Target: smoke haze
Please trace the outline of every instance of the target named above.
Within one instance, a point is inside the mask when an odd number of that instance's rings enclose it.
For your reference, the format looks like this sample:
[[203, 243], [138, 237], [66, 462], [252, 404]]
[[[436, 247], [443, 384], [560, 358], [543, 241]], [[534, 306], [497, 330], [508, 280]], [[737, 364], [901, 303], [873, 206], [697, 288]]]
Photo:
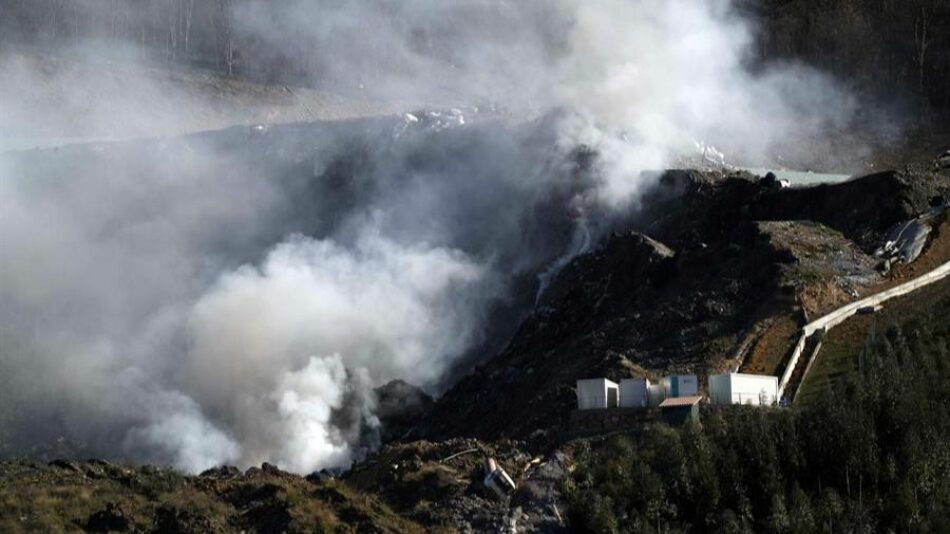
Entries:
[[[417, 102], [460, 109], [306, 125], [241, 128], [179, 138], [0, 153], [0, 366], [10, 448], [20, 451], [63, 436], [86, 443], [92, 451], [199, 471], [217, 464], [255, 465], [266, 460], [297, 472], [348, 466], [378, 440], [372, 388], [398, 377], [438, 393], [451, 371], [479, 347], [497, 347], [492, 310], [531, 305], [513, 296], [513, 287], [527, 279], [540, 286], [574, 255], [585, 251], [613, 214], [634, 208], [650, 173], [695, 155], [695, 142], [713, 143], [736, 161], [761, 162], [820, 146], [823, 133], [846, 125], [856, 104], [825, 77], [802, 66], [772, 66], [754, 73], [747, 68], [753, 32], [725, 0], [559, 1], [263, 2], [235, 2], [235, 28], [283, 57], [305, 43], [318, 49], [310, 80], [382, 104], [351, 109], [353, 117]], [[140, 138], [150, 127], [136, 108], [160, 109], [162, 133], [218, 129], [240, 106], [205, 122], [194, 118], [210, 99], [144, 78], [123, 79], [121, 106], [94, 95], [103, 82], [80, 69], [58, 79], [20, 62], [0, 82], [0, 112], [18, 136]], [[577, 162], [582, 145], [598, 155], [591, 171]], [[44, 125], [43, 131], [30, 131], [31, 118]], [[43, 107], [43, 102], [63, 102], [57, 111]]]

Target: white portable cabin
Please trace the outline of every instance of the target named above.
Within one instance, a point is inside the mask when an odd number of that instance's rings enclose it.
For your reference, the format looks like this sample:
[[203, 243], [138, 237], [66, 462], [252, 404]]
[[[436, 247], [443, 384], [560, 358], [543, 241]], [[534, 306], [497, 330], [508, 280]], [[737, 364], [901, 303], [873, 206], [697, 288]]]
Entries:
[[771, 405], [777, 403], [778, 377], [774, 376], [733, 373], [709, 375], [709, 395], [711, 403], [715, 405], [729, 405], [733, 404], [754, 405]]
[[576, 390], [578, 401], [578, 409], [582, 410], [614, 408], [618, 406], [620, 394], [618, 384], [605, 378], [600, 378], [596, 379], [586, 379], [578, 380]]
[[699, 394], [698, 379], [696, 375], [673, 375], [662, 379], [666, 398], [672, 398], [698, 396]]
[[648, 391], [651, 384], [647, 379], [623, 379], [620, 383], [620, 406], [624, 408], [645, 408], [650, 406]]

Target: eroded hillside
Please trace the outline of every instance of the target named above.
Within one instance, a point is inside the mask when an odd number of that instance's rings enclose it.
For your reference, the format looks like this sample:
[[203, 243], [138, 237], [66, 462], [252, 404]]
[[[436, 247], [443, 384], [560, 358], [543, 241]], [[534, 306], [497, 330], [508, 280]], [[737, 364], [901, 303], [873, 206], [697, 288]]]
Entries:
[[577, 258], [560, 273], [507, 348], [462, 380], [438, 402], [423, 429], [428, 436], [526, 437], [539, 430], [561, 428], [574, 405], [573, 381], [590, 377], [656, 376], [670, 371], [713, 372], [739, 367], [766, 373], [781, 373], [787, 351], [795, 344], [797, 329], [809, 316], [826, 311], [888, 283], [873, 253], [891, 227], [947, 201], [950, 178], [924, 170], [880, 173], [835, 185], [785, 189], [771, 188], [749, 175], [720, 177], [691, 171], [668, 172], [650, 194], [642, 212], [632, 216], [624, 231], [610, 236], [595, 251]]

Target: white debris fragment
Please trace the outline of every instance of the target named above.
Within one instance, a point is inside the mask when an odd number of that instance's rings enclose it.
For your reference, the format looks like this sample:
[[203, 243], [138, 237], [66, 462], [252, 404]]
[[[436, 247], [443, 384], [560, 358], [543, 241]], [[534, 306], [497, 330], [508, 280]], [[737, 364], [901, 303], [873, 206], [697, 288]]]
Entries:
[[724, 169], [728, 167], [724, 154], [711, 145], [707, 145], [704, 141], [694, 141], [694, 144], [700, 153], [701, 161], [704, 164], [710, 164], [721, 169]]
[[491, 490], [502, 499], [518, 488], [515, 483], [510, 477], [505, 470], [498, 465], [494, 458], [487, 458], [485, 464], [485, 476], [483, 480], [483, 485]]

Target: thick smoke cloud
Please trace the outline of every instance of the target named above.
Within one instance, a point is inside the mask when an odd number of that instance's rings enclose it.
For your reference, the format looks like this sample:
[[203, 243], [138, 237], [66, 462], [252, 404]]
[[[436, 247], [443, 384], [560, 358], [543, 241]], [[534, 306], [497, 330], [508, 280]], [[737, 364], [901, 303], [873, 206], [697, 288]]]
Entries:
[[348, 2], [336, 0], [291, 0], [275, 10], [272, 1], [251, 0], [238, 3], [235, 12], [236, 32], [261, 40], [276, 58], [298, 58], [318, 49], [308, 73], [315, 82], [344, 87], [386, 99], [396, 98], [446, 105], [493, 103], [507, 107], [531, 107], [539, 109], [550, 103], [549, 93], [555, 82], [555, 64], [565, 45], [564, 36], [570, 25], [570, 9], [555, 2], [540, 1], [452, 0], [447, 2], [375, 0]]
[[[106, 61], [97, 57], [98, 47], [73, 46], [66, 57], [13, 52], [0, 54], [0, 149], [45, 147], [71, 143], [165, 137], [222, 129], [230, 126], [286, 123], [374, 116], [402, 109], [408, 104], [401, 102], [369, 101], [354, 92], [348, 95], [282, 85], [267, 86], [247, 80], [227, 78], [198, 70], [187, 69], [177, 70], [166, 65], [140, 61]], [[109, 50], [120, 57], [135, 58], [139, 56], [132, 45], [116, 45]]]
[[801, 65], [753, 66], [754, 30], [736, 11], [730, 0], [665, 0], [517, 1], [472, 0], [443, 2], [374, 0], [359, 2], [293, 0], [277, 11], [268, 2], [249, 0], [236, 10], [237, 29], [263, 39], [278, 56], [293, 57], [301, 40], [327, 52], [312, 73], [325, 83], [357, 88], [362, 92], [434, 103], [483, 103], [527, 114], [559, 108], [568, 116], [560, 126], [564, 145], [583, 143], [598, 149], [610, 168], [598, 200], [615, 205], [634, 199], [642, 186], [641, 171], [660, 169], [685, 155], [695, 155], [697, 142], [716, 146], [727, 154], [729, 163], [751, 165], [815, 165], [825, 159], [829, 134], [844, 129], [853, 118], [858, 103], [828, 77]]
[[561, 66], [565, 82], [556, 87], [556, 102], [573, 112], [561, 126], [566, 143], [584, 143], [597, 148], [608, 166], [598, 197], [601, 202], [617, 206], [636, 199], [644, 184], [641, 171], [663, 168], [696, 151], [696, 144], [711, 144], [724, 151], [732, 165], [772, 165], [782, 162], [783, 156], [792, 162], [802, 153], [814, 152], [814, 161], [820, 161], [828, 134], [846, 126], [855, 111], [855, 101], [826, 77], [803, 66], [772, 66], [754, 74], [747, 67], [753, 47], [752, 30], [733, 10], [730, 1], [650, 0], [639, 2], [620, 0], [595, 0], [577, 5], [569, 39], [571, 50]]
[[[61, 432], [73, 439], [89, 440], [99, 436], [119, 453], [121, 442], [138, 443], [162, 429], [177, 428], [163, 439], [176, 435], [193, 450], [186, 460], [177, 449], [169, 459], [187, 468], [199, 468], [236, 454], [227, 437], [204, 418], [201, 407], [174, 387], [171, 379], [182, 358], [184, 341], [182, 336], [193, 297], [227, 265], [221, 248], [246, 247], [246, 239], [254, 240], [255, 226], [268, 226], [267, 214], [280, 202], [275, 184], [246, 175], [221, 173], [227, 166], [199, 143], [191, 150], [170, 150], [156, 143], [149, 150], [128, 152], [116, 147], [69, 149], [1, 157], [0, 200], [0, 372], [10, 379], [10, 387], [0, 394], [6, 415], [14, 417], [16, 438], [39, 442], [52, 441]], [[156, 424], [149, 432], [125, 432], [146, 419]], [[228, 234], [241, 227], [246, 229], [233, 237]], [[151, 444], [171, 448], [167, 441]]]
[[501, 125], [443, 129], [441, 123], [392, 118], [358, 122], [268, 129], [245, 129], [165, 141], [140, 141], [7, 154], [2, 158], [0, 250], [0, 373], [12, 383], [0, 393], [18, 447], [53, 441], [61, 435], [86, 442], [92, 453], [116, 454], [197, 471], [219, 463], [258, 464], [267, 460], [297, 471], [344, 466], [378, 441], [372, 388], [399, 377], [437, 392], [448, 369], [482, 338], [488, 307], [504, 298], [510, 278], [537, 271], [559, 252], [559, 242], [569, 233], [570, 220], [548, 215], [571, 191], [558, 183], [569, 175], [542, 126], [510, 129]]
[[[284, 56], [306, 43], [319, 47], [312, 81], [379, 99], [458, 105], [464, 111], [421, 113], [357, 123], [230, 130], [216, 135], [0, 155], [0, 375], [8, 380], [0, 394], [16, 451], [62, 436], [88, 442], [91, 450], [198, 471], [222, 462], [248, 466], [268, 460], [298, 472], [346, 466], [376, 442], [373, 387], [399, 377], [437, 393], [448, 373], [491, 333], [490, 311], [500, 303], [517, 307], [511, 288], [526, 277], [543, 286], [567, 260], [591, 245], [611, 214], [634, 206], [651, 173], [695, 154], [695, 142], [713, 143], [736, 161], [757, 162], [816, 146], [822, 132], [845, 125], [855, 104], [828, 80], [803, 67], [774, 67], [752, 73], [747, 66], [753, 33], [724, 0], [592, 0], [587, 2], [415, 1], [308, 2], [235, 2], [236, 28]], [[140, 137], [143, 123], [132, 110], [96, 101], [69, 120], [109, 124], [109, 138]], [[164, 130], [207, 102], [191, 93], [148, 87], [139, 91], [161, 103]], [[50, 117], [26, 91], [6, 91], [0, 110], [22, 117]], [[44, 88], [50, 79], [20, 66], [5, 87]], [[75, 70], [67, 80], [76, 94], [90, 94], [98, 82]], [[589, 167], [577, 154], [598, 154]]]
[[[435, 384], [451, 360], [462, 352], [472, 338], [471, 310], [456, 301], [465, 289], [484, 280], [484, 270], [457, 251], [396, 244], [376, 234], [360, 236], [353, 249], [345, 249], [332, 242], [295, 237], [271, 251], [260, 268], [246, 267], [226, 275], [197, 302], [189, 322], [194, 344], [187, 367], [186, 391], [211, 413], [222, 415], [243, 446], [243, 459], [255, 463], [273, 459], [300, 472], [331, 463], [344, 466], [349, 459], [348, 441], [332, 435], [330, 420], [332, 411], [342, 409], [345, 389], [408, 377], [421, 384]], [[347, 371], [360, 374], [359, 385], [348, 379]], [[234, 406], [246, 406], [234, 414]]]

